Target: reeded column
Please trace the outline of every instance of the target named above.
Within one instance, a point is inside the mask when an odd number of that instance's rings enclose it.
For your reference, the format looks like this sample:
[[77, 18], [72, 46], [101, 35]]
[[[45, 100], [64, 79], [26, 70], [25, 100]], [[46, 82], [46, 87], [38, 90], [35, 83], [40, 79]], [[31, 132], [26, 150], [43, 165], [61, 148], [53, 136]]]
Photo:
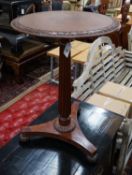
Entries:
[[64, 54], [65, 52], [66, 46], [66, 44], [69, 42], [66, 40], [62, 40], [60, 44], [60, 49], [59, 66], [59, 107], [59, 120], [56, 124], [55, 122], [55, 128], [60, 131], [65, 132], [67, 132], [73, 130], [75, 126], [74, 122], [71, 118], [70, 113], [71, 115], [71, 54], [70, 50], [68, 51], [68, 48], [66, 52], [70, 52], [69, 53], [68, 56]]

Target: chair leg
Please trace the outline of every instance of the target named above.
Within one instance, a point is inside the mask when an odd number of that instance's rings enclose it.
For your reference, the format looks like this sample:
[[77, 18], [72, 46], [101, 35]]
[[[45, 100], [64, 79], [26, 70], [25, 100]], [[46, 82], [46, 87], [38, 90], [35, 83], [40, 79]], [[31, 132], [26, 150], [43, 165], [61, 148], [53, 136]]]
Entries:
[[71, 69], [73, 73], [72, 77], [73, 81], [77, 78], [77, 65], [78, 64], [74, 63], [73, 64], [71, 67]]
[[50, 57], [50, 65], [51, 77], [51, 82], [54, 78], [54, 69], [53, 71], [54, 67], [54, 58], [52, 57]]
[[22, 75], [23, 75], [22, 65], [19, 65], [15, 63], [8, 63], [10, 62], [6, 63], [11, 67], [14, 72], [15, 76], [16, 82], [20, 84], [23, 83], [23, 79]]
[[53, 83], [58, 84], [59, 83], [56, 79], [55, 81], [54, 74], [54, 58], [52, 57], [50, 57], [50, 68], [51, 74], [50, 78], [51, 76], [50, 81]]
[[22, 75], [22, 70], [18, 65], [17, 69], [14, 70], [15, 75], [16, 79], [16, 81], [20, 84], [24, 82]]
[[125, 119], [124, 120], [121, 127], [119, 133], [118, 131], [117, 140], [116, 147], [118, 148], [119, 152], [119, 156], [117, 160], [116, 175], [123, 175], [124, 170], [129, 159], [132, 152], [132, 119], [127, 119], [129, 118]]

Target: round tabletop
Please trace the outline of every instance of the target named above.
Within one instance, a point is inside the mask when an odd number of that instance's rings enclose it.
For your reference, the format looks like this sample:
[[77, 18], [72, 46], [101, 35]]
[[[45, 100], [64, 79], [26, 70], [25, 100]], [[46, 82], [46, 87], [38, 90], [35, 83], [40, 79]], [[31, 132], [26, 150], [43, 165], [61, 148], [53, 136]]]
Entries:
[[76, 11], [46, 11], [48, 12], [44, 12], [34, 13], [16, 18], [11, 22], [11, 26], [16, 30], [20, 32], [26, 33], [32, 35], [43, 37], [58, 38], [73, 39], [78, 38], [82, 38], [96, 36], [104, 35], [115, 31], [120, 29], [120, 23], [114, 19], [110, 17], [103, 15], [95, 13], [84, 12]]

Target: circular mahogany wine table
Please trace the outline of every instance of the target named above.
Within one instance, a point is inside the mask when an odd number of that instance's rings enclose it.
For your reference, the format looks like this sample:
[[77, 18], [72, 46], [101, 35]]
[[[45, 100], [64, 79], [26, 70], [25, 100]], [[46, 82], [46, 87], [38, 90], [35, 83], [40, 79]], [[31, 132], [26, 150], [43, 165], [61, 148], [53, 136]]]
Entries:
[[95, 155], [97, 148], [89, 141], [88, 141], [82, 132], [77, 121], [77, 110], [79, 105], [76, 101], [71, 108], [71, 61], [70, 48], [64, 55], [69, 42], [74, 39], [85, 38], [104, 35], [119, 30], [120, 26], [119, 22], [111, 18], [104, 15], [94, 13], [69, 11], [49, 11], [45, 12], [35, 13], [16, 18], [11, 22], [11, 26], [16, 30], [20, 32], [41, 37], [46, 37], [57, 39], [59, 43], [60, 47], [59, 72], [59, 117], [55, 120], [39, 125], [27, 127], [22, 130], [22, 136], [28, 137], [34, 135], [41, 135], [56, 138], [65, 141], [74, 145], [87, 153], [92, 156]]

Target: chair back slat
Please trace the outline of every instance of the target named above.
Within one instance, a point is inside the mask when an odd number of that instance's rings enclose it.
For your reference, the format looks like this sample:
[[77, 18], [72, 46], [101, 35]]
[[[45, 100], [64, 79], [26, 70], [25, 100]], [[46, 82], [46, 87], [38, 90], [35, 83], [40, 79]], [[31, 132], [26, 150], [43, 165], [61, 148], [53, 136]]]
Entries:
[[128, 68], [132, 68], [132, 52], [130, 51], [125, 50], [125, 57], [126, 67]]
[[83, 67], [83, 71], [80, 77], [74, 81], [73, 85], [74, 89], [72, 96], [79, 99], [84, 100], [93, 93], [97, 92], [100, 87], [102, 87], [105, 82], [109, 81], [113, 81], [130, 87], [131, 86], [132, 86], [131, 80], [132, 82], [132, 71], [129, 69], [132, 68], [132, 52], [124, 50], [120, 47], [115, 48], [111, 41], [108, 37], [101, 37], [96, 40], [93, 43], [88, 53], [87, 61]]
[[101, 37], [94, 41], [94, 42], [91, 46], [91, 47], [89, 51], [87, 61], [84, 66], [83, 71], [80, 77], [74, 81], [73, 86], [74, 88], [73, 97], [80, 98], [78, 99], [84, 100], [93, 93], [97, 92], [99, 88], [101, 88], [105, 82], [109, 81], [113, 81], [117, 83], [131, 87], [132, 85], [132, 69], [131, 71], [132, 65], [132, 52], [124, 50], [120, 47], [115, 48], [111, 41], [108, 37]]
[[[109, 68], [112, 67], [112, 63], [109, 64], [111, 65], [107, 65], [108, 62], [111, 61], [110, 57], [113, 52], [114, 45], [112, 44], [111, 40], [107, 37], [100, 37], [92, 44], [88, 53], [87, 61], [84, 66], [83, 71], [80, 77], [73, 82], [74, 91], [72, 95], [73, 97], [78, 98], [84, 99], [88, 97], [94, 91], [103, 85], [104, 82], [106, 81], [105, 78], [108, 77], [108, 81], [110, 79], [112, 79], [107, 76], [109, 75], [104, 76], [105, 72], [107, 72]], [[109, 70], [111, 72], [113, 72], [113, 70]], [[112, 76], [113, 74], [113, 73], [111, 74]], [[104, 60], [104, 64], [103, 62]], [[109, 74], [111, 73], [107, 73]]]

